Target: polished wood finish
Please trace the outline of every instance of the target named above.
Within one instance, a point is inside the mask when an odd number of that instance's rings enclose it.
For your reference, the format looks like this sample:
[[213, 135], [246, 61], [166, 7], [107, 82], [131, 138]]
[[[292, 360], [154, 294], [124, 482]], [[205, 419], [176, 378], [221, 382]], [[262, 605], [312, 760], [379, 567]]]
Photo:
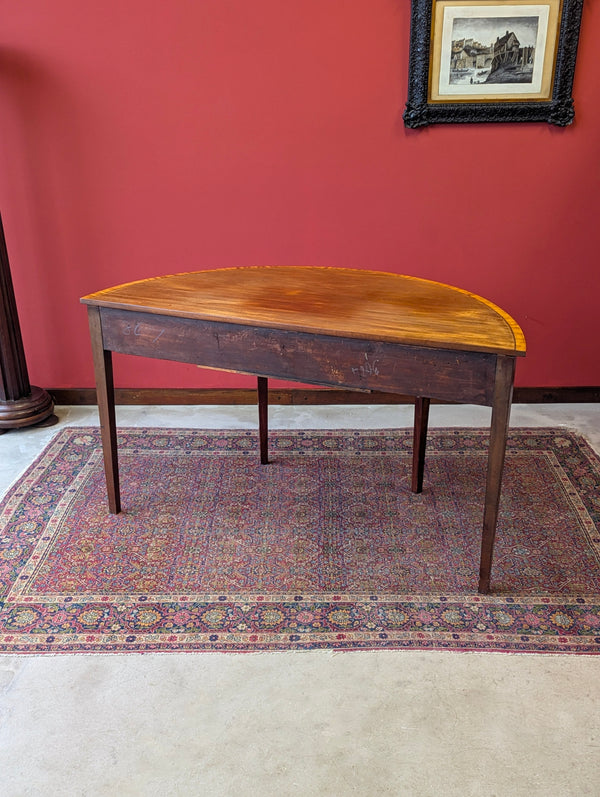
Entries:
[[9, 429], [26, 427], [42, 423], [50, 425], [58, 420], [53, 414], [53, 401], [49, 393], [41, 388], [30, 385], [11, 275], [8, 255], [2, 222], [0, 217], [0, 433]]
[[493, 406], [479, 590], [488, 591], [516, 357], [525, 354], [525, 342], [520, 328], [506, 313], [484, 299], [450, 286], [406, 276], [357, 270], [291, 266], [287, 267], [254, 267], [190, 273], [140, 281], [94, 293], [81, 299], [88, 306], [102, 433], [110, 512], [119, 512], [120, 506], [111, 352], [178, 361], [258, 376], [260, 462], [268, 462], [268, 381], [269, 377], [339, 388], [416, 396], [415, 447], [411, 488], [422, 491], [428, 412], [431, 399]]
[[143, 280], [99, 291], [84, 298], [84, 302], [111, 308], [137, 309], [149, 314], [216, 321], [294, 331], [463, 351], [521, 354], [525, 353], [525, 341], [519, 326], [503, 311], [487, 300], [462, 290], [436, 282], [393, 274], [353, 269], [274, 266], [270, 267], [247, 267], [195, 272]]

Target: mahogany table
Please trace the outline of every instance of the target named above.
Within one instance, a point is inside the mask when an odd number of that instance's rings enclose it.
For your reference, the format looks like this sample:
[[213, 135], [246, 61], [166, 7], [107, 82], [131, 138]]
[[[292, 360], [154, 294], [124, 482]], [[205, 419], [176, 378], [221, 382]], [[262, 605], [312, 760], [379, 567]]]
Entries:
[[398, 393], [415, 397], [414, 443], [411, 490], [421, 492], [430, 399], [491, 406], [492, 410], [478, 590], [488, 593], [511, 403], [516, 357], [526, 354], [522, 330], [508, 314], [481, 297], [441, 283], [381, 272], [323, 267], [267, 266], [209, 270], [147, 279], [106, 289], [81, 298], [88, 308], [109, 506], [112, 514], [121, 511], [112, 365], [112, 352], [183, 362], [258, 376], [259, 443], [261, 463], [267, 463], [268, 377], [327, 386]]

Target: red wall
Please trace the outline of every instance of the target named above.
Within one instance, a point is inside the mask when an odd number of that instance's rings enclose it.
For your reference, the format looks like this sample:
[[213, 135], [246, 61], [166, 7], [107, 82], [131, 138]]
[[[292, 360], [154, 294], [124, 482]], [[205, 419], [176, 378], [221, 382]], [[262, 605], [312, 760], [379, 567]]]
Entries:
[[[29, 0], [0, 0], [0, 199], [31, 382], [49, 388], [92, 386], [93, 380], [85, 310], [79, 296], [113, 284], [176, 271], [249, 264], [313, 264], [389, 270], [451, 283], [489, 298], [510, 312], [524, 327], [529, 356], [518, 364], [517, 383], [524, 386], [600, 385], [598, 346], [600, 209], [598, 153], [600, 142], [600, 63], [594, 43], [600, 33], [600, 7], [586, 2], [575, 81], [576, 123], [564, 130], [545, 125], [459, 125], [407, 131], [400, 120], [406, 98], [410, 0]], [[117, 380], [121, 386], [232, 386], [248, 384], [240, 377], [155, 361], [118, 357]]]

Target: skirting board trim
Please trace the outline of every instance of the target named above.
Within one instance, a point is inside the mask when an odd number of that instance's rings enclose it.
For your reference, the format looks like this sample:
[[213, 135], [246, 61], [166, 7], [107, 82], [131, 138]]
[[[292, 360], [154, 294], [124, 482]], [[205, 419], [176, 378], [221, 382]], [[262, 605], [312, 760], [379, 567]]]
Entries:
[[[115, 392], [116, 404], [123, 405], [252, 405], [257, 402], [255, 390], [231, 388], [227, 389], [136, 388], [117, 388]], [[337, 389], [274, 389], [269, 390], [269, 404], [286, 405], [370, 404], [409, 404], [414, 402], [414, 397], [386, 393]], [[600, 386], [594, 387], [556, 387], [544, 388], [518, 387], [514, 389], [513, 403], [525, 404], [554, 403], [600, 403]], [[96, 393], [94, 388], [48, 389], [56, 405], [96, 405]]]

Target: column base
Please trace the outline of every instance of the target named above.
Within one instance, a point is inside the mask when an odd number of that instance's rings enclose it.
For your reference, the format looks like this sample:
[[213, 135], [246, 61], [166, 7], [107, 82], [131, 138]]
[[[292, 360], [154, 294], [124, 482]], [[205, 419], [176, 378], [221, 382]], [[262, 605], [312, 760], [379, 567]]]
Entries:
[[0, 434], [9, 429], [26, 427], [41, 424], [48, 426], [55, 424], [59, 419], [53, 414], [54, 402], [48, 392], [38, 387], [32, 386], [30, 394], [13, 401], [0, 401]]

